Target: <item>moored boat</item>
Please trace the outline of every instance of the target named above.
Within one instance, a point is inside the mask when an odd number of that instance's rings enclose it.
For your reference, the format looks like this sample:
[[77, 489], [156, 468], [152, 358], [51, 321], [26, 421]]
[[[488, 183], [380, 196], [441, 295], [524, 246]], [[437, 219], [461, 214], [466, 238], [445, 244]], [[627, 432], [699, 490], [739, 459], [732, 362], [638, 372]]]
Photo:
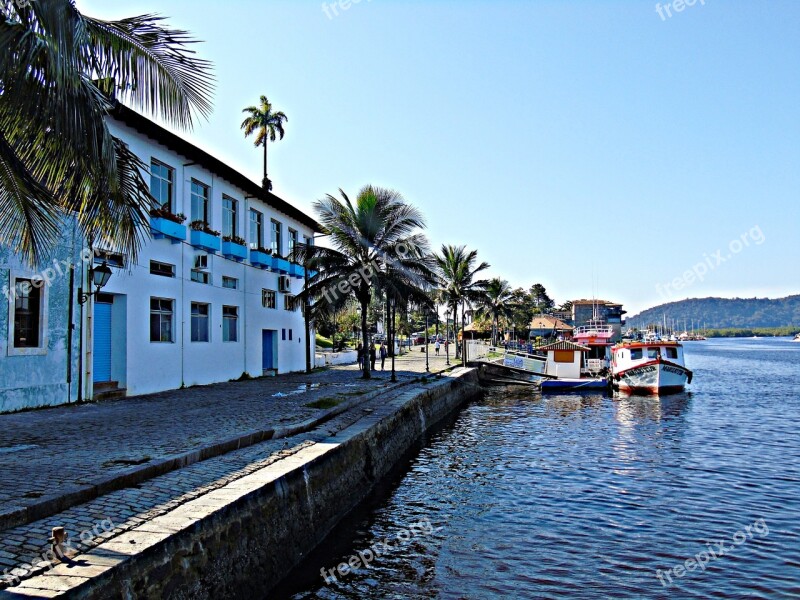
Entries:
[[558, 391], [588, 391], [608, 388], [608, 382], [607, 377], [600, 377], [588, 369], [586, 356], [591, 351], [589, 347], [567, 341], [560, 341], [537, 349], [547, 357], [542, 375], [546, 378], [541, 381], [540, 386], [543, 393]]
[[800, 342], [800, 333], [797, 333], [792, 341], [795, 342]]
[[687, 383], [691, 383], [693, 374], [685, 365], [683, 347], [680, 343], [666, 341], [646, 342], [621, 343], [612, 349], [612, 360], [611, 365], [613, 385], [621, 391], [633, 394], [658, 395], [683, 392]]

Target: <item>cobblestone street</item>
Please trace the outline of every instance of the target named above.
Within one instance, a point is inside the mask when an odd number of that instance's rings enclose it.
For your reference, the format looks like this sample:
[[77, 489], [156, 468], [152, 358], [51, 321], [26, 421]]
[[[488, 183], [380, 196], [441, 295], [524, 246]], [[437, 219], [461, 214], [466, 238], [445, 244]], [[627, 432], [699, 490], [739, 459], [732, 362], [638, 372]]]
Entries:
[[[283, 456], [294, 453], [308, 444], [334, 434], [361, 418], [373, 406], [404, 392], [403, 384], [417, 379], [425, 370], [424, 355], [411, 354], [398, 359], [398, 388], [387, 386], [388, 373], [379, 374], [369, 382], [360, 380], [355, 366], [337, 367], [310, 375], [298, 374], [231, 384], [224, 384], [97, 405], [33, 412], [9, 416], [29, 420], [31, 426], [41, 426], [36, 420], [46, 416], [49, 424], [57, 422], [56, 413], [72, 417], [66, 421], [78, 431], [82, 418], [74, 416], [83, 413], [91, 416], [87, 431], [100, 421], [94, 414], [100, 412], [110, 425], [101, 432], [109, 448], [98, 445], [91, 436], [76, 435], [75, 444], [87, 469], [92, 455], [96, 463], [107, 463], [109, 455], [125, 454], [122, 439], [136, 439], [137, 448], [167, 448], [171, 451], [181, 451], [190, 444], [214, 443], [221, 437], [237, 434], [235, 422], [252, 429], [270, 420], [269, 411], [264, 408], [265, 398], [284, 421], [301, 420], [326, 411], [305, 408], [304, 404], [339, 394], [364, 396], [364, 403], [335, 417], [311, 431], [280, 439], [273, 439], [202, 461], [129, 487], [112, 492], [49, 517], [0, 532], [0, 587], [7, 583], [45, 570], [45, 565], [35, 566], [48, 547], [47, 539], [53, 526], [64, 526], [70, 534], [75, 549], [82, 551], [168, 511], [185, 502], [242, 477]], [[35, 477], [25, 461], [14, 462], [29, 450], [6, 454], [2, 469], [28, 474], [27, 481], [20, 474], [16, 480], [24, 488], [72, 480], [59, 473], [70, 460], [71, 451], [51, 454], [57, 446], [51, 443], [38, 448]], [[145, 430], [139, 430], [131, 410], [150, 409], [163, 417], [177, 401], [189, 407], [193, 415], [191, 419], [171, 418], [160, 421], [149, 413]], [[431, 372], [447, 369], [444, 359], [431, 357]], [[235, 407], [216, 405], [213, 398], [235, 398]], [[302, 393], [273, 397], [296, 390], [300, 384], [314, 386]], [[258, 417], [237, 415], [237, 411], [246, 411], [251, 404]], [[216, 426], [216, 416], [225, 422], [225, 431]], [[80, 534], [95, 529], [92, 541]], [[4, 429], [4, 440], [9, 439], [9, 431]], [[81, 471], [72, 465], [69, 473]], [[113, 432], [122, 437], [113, 441]], [[169, 438], [170, 444], [159, 445]], [[87, 407], [96, 409], [86, 414]], [[48, 465], [45, 454], [52, 459]], [[110, 531], [98, 526], [103, 523]]]
[[[335, 367], [310, 374], [301, 373], [193, 388], [101, 403], [91, 403], [0, 416], [0, 471], [2, 478], [0, 489], [0, 522], [9, 523], [9, 516], [47, 499], [65, 495], [156, 462], [218, 444], [246, 434], [288, 428], [324, 416], [332, 403], [347, 401], [387, 386], [389, 361], [383, 374], [378, 370], [371, 381], [361, 380], [356, 366]], [[418, 351], [397, 358], [397, 374], [400, 383], [416, 378], [425, 371], [424, 354]], [[444, 357], [435, 358], [431, 348], [431, 371], [446, 369]], [[307, 405], [322, 400], [326, 401], [323, 408], [314, 408]], [[0, 565], [4, 557], [0, 547]]]

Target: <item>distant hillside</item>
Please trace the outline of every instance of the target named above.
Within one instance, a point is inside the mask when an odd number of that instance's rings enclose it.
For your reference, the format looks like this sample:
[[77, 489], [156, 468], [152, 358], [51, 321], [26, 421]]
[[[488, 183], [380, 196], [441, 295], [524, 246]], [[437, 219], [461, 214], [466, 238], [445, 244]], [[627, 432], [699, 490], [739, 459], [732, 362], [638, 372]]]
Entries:
[[689, 299], [657, 306], [627, 319], [628, 326], [643, 327], [653, 323], [662, 323], [665, 315], [668, 322], [672, 320], [676, 320], [678, 329], [683, 329], [684, 319], [689, 328], [693, 319], [696, 327], [704, 325], [710, 329], [776, 327], [800, 325], [800, 294], [779, 299], [755, 298], [750, 299], [736, 298], [732, 299], [716, 298]]

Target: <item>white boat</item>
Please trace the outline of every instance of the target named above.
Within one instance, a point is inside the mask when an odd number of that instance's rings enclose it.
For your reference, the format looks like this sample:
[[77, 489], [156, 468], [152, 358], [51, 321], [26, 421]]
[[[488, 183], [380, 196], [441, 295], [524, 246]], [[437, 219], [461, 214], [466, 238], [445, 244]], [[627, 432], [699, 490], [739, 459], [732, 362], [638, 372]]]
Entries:
[[800, 342], [800, 333], [797, 333], [792, 341], [795, 342]]
[[677, 342], [659, 341], [651, 342], [646, 341], [620, 344], [613, 346], [611, 368], [613, 385], [621, 391], [632, 394], [659, 395], [683, 392], [687, 383], [691, 383], [693, 373], [685, 367], [683, 345]]

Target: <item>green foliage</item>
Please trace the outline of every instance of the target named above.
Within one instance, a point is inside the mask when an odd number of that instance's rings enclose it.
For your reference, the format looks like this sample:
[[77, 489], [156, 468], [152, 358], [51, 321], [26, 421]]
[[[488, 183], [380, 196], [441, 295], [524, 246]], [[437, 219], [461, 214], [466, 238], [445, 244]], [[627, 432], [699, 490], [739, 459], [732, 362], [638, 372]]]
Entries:
[[748, 299], [737, 298], [731, 299], [717, 298], [690, 299], [665, 304], [649, 309], [626, 320], [629, 326], [639, 327], [652, 323], [661, 323], [665, 315], [668, 322], [674, 320], [680, 330], [684, 327], [684, 321], [689, 329], [694, 320], [695, 329], [705, 327], [716, 329], [744, 329], [800, 326], [800, 294], [779, 299], [756, 298]]
[[756, 337], [778, 337], [793, 336], [800, 332], [800, 326], [792, 326], [790, 327], [745, 328], [735, 328], [713, 329], [704, 332], [705, 337], [711, 338], [726, 337], [741, 337], [745, 338]]
[[310, 403], [304, 405], [309, 408], [322, 409], [327, 409], [332, 408], [339, 405], [343, 400], [343, 398], [331, 397], [325, 397]]

